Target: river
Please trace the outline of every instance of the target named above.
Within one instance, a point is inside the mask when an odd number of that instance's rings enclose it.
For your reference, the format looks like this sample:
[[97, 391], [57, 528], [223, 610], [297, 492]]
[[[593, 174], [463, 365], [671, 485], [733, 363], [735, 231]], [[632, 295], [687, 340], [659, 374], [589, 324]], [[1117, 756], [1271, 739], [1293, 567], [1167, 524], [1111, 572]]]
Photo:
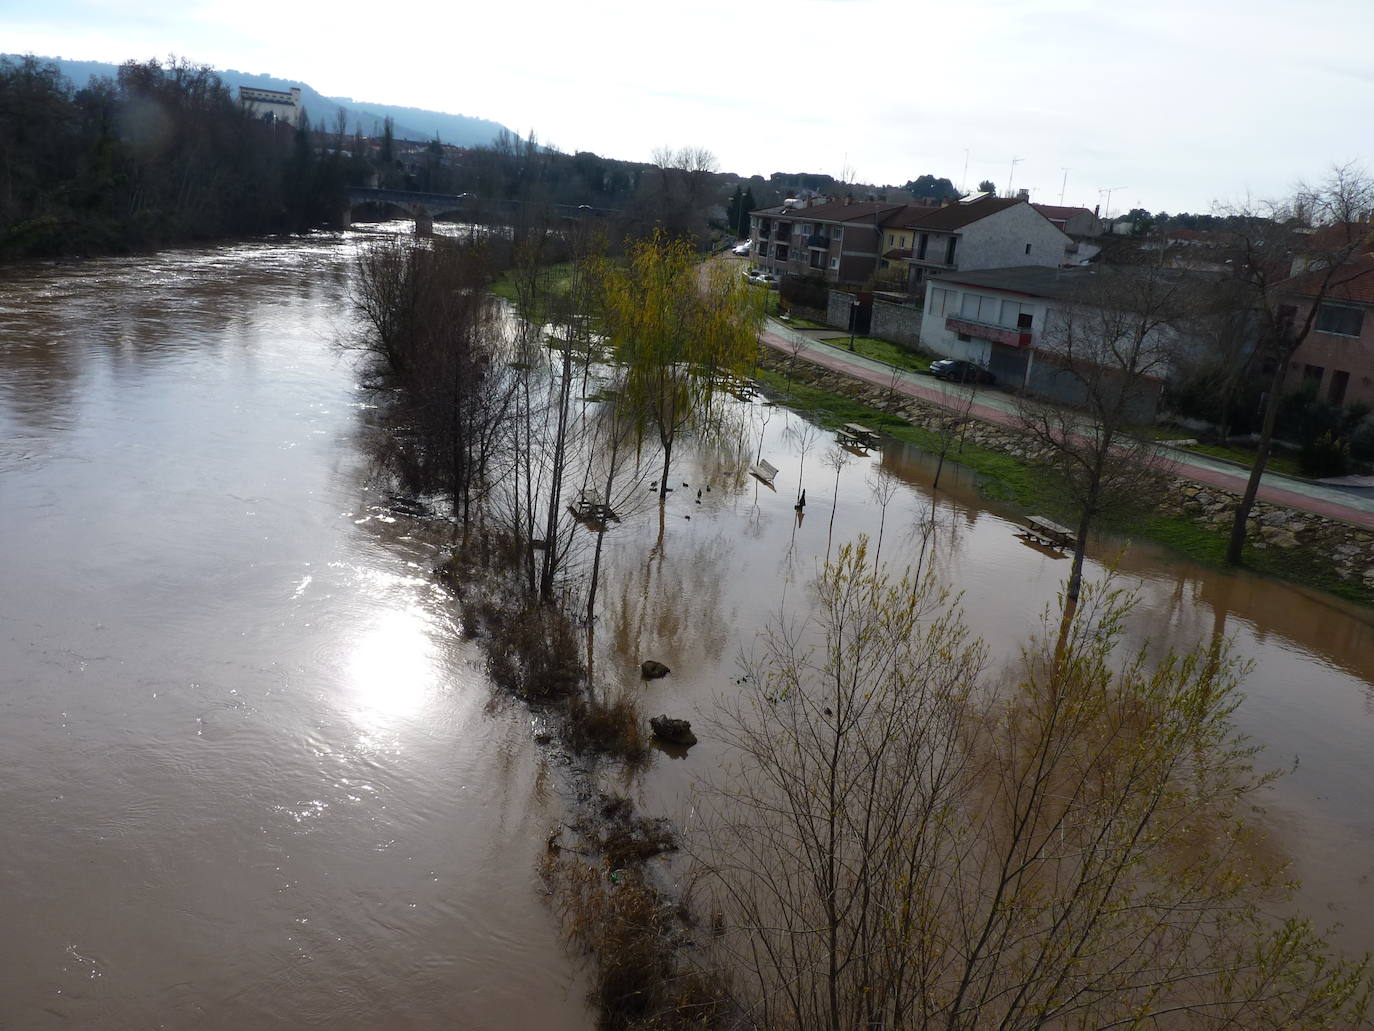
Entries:
[[5, 933], [0, 941], [0, 1027], [205, 1028], [589, 1028], [583, 987], [562, 945], [535, 872], [539, 850], [560, 810], [556, 787], [532, 742], [527, 710], [492, 697], [475, 647], [454, 632], [450, 604], [429, 576], [437, 543], [388, 515], [360, 441], [369, 414], [353, 356], [336, 345], [347, 329], [347, 240], [321, 238], [6, 270], [0, 280], [0, 848]]
[[[584, 981], [562, 945], [534, 869], [548, 833], [564, 813], [559, 767], [533, 743], [529, 711], [494, 694], [431, 571], [443, 534], [391, 511], [365, 445], [371, 410], [347, 340], [350, 234], [6, 270], [0, 278], [0, 857], [5, 886], [0, 964], [0, 1027], [590, 1028]], [[802, 463], [803, 421], [788, 412], [740, 405], [737, 440], [682, 453], [663, 520], [649, 498], [610, 533], [598, 633], [601, 678], [641, 693], [644, 709], [693, 717], [703, 740], [682, 759], [660, 753], [639, 775], [605, 767], [608, 788], [633, 793], [647, 812], [686, 818], [694, 776], [724, 757], [709, 733], [709, 715], [762, 624], [779, 611], [805, 612], [807, 583], [828, 548], [833, 497], [836, 543], [883, 528], [883, 556], [901, 563], [919, 550], [918, 522], [936, 512], [927, 552], [1005, 668], [1055, 595], [1068, 563], [1018, 540], [1009, 513], [981, 498], [967, 471], [946, 469], [937, 493], [927, 457], [894, 444], [834, 471], [821, 462], [830, 436], [816, 438]], [[1141, 597], [1129, 630], [1134, 645], [1185, 647], [1223, 628], [1252, 666], [1237, 723], [1263, 747], [1262, 765], [1296, 767], [1265, 794], [1270, 828], [1306, 883], [1298, 903], [1349, 950], [1374, 942], [1368, 883], [1374, 861], [1374, 633], [1368, 612], [1248, 574], [1202, 569], [1152, 548], [1109, 537], [1091, 549], [1090, 577], [1110, 558]], [[780, 469], [776, 492], [743, 475], [738, 460], [759, 450]], [[647, 657], [668, 662], [671, 676], [641, 687], [636, 666]], [[898, 487], [883, 507], [868, 486], [881, 466]], [[809, 493], [800, 522], [792, 507], [799, 478]]]

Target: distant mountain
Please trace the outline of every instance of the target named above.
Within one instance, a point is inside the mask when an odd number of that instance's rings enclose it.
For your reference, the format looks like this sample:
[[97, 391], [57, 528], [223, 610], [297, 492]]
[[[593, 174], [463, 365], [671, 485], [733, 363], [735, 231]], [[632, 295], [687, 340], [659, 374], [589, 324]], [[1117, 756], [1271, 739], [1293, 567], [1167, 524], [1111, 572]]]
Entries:
[[[346, 97], [334, 98], [325, 97], [303, 82], [283, 79], [268, 75], [216, 69], [217, 73], [225, 84], [235, 91], [241, 86], [284, 91], [296, 86], [302, 90], [302, 104], [313, 127], [328, 130], [334, 127], [340, 109], [346, 113], [349, 134], [360, 128], [365, 135], [379, 135], [384, 118], [393, 117], [396, 138], [423, 141], [439, 137], [443, 143], [459, 146], [479, 146], [488, 144], [506, 127], [494, 121], [463, 115], [356, 101]], [[41, 57], [45, 61], [53, 61], [77, 89], [84, 88], [93, 77], [115, 77], [119, 66], [110, 63]], [[0, 58], [16, 60], [24, 55], [0, 54]]]
[[[431, 139], [438, 136], [442, 142], [459, 146], [487, 145], [501, 132], [510, 130], [500, 123], [466, 115], [438, 112], [417, 108], [388, 105], [359, 101], [346, 97], [330, 97], [329, 101], [342, 106], [362, 117], [365, 131], [371, 133], [366, 120], [369, 116], [379, 124], [388, 116], [394, 119], [396, 136], [408, 139]], [[400, 132], [403, 125], [407, 127], [407, 133]]]

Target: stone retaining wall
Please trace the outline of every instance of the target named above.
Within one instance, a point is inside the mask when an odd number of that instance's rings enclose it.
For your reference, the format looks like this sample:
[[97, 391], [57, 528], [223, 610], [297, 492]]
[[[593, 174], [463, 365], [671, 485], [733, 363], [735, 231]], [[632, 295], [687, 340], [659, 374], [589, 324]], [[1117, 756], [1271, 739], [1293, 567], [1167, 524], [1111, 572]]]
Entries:
[[[1249, 544], [1258, 550], [1290, 553], [1313, 565], [1314, 580], [1326, 575], [1363, 591], [1374, 591], [1374, 532], [1331, 518], [1257, 500], [1249, 517]], [[949, 409], [887, 390], [803, 361], [790, 368], [788, 359], [765, 348], [763, 364], [805, 383], [891, 413], [919, 427], [933, 431], [952, 416]], [[1220, 488], [1202, 485], [1185, 478], [1173, 478], [1159, 509], [1163, 514], [1183, 516], [1208, 529], [1229, 530], [1240, 495]], [[1025, 436], [1008, 427], [972, 420], [965, 437], [982, 447], [1033, 462], [1034, 450]]]
[[910, 345], [919, 344], [923, 314], [923, 310], [919, 307], [874, 299], [870, 335]]

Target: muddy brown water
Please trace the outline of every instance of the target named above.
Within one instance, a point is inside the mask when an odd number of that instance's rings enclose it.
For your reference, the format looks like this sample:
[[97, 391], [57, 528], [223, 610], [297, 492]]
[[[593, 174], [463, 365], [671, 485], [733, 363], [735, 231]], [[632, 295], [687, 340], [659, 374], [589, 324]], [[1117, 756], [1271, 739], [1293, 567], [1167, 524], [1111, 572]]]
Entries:
[[6, 270], [0, 276], [0, 960], [0, 1028], [590, 1028], [584, 993], [544, 902], [534, 865], [560, 803], [523, 708], [493, 700], [474, 647], [455, 632], [449, 603], [429, 577], [437, 542], [387, 512], [359, 445], [367, 413], [351, 356], [334, 347], [345, 316], [346, 242], [325, 238]]
[[[682, 759], [661, 754], [639, 781], [607, 776], [608, 786], [628, 791], [645, 806], [691, 823], [693, 782], [730, 758], [709, 733], [711, 714], [720, 699], [735, 693], [741, 658], [753, 649], [759, 628], [772, 619], [804, 616], [812, 602], [807, 588], [830, 549], [867, 533], [871, 551], [882, 532], [881, 560], [897, 568], [918, 562], [924, 537], [926, 558], [961, 595], [968, 622], [991, 646], [993, 674], [1008, 669], [1056, 599], [1069, 567], [1067, 556], [1028, 544], [1017, 535], [1016, 514], [982, 498], [972, 472], [946, 465], [938, 492], [932, 489], [936, 463], [920, 450], [894, 442], [866, 456], [851, 456], [838, 478], [820, 459], [833, 445], [833, 434], [822, 434], [801, 463], [795, 431], [803, 421], [793, 413], [753, 406], [747, 459], [760, 452], [780, 470], [773, 490], [744, 475], [716, 451], [680, 463], [661, 527], [656, 509], [644, 510], [607, 538], [613, 571], [598, 634], [604, 673], [613, 683], [637, 685], [646, 711], [686, 717], [705, 727], [700, 743]], [[1296, 907], [1323, 928], [1336, 926], [1331, 941], [1346, 952], [1374, 946], [1374, 613], [1248, 573], [1209, 569], [1120, 536], [1094, 542], [1086, 569], [1091, 578], [1102, 578], [1108, 562], [1116, 568], [1116, 583], [1138, 594], [1125, 645], [1159, 654], [1229, 635], [1239, 655], [1252, 664], [1236, 719], [1239, 730], [1263, 748], [1258, 767], [1293, 769], [1262, 796], [1272, 837], [1304, 884]], [[658, 658], [674, 670], [666, 679], [639, 685], [636, 666], [642, 658]], [[884, 509], [871, 485], [880, 467], [901, 484]], [[800, 520], [794, 506], [800, 485], [808, 494]]]
[[[563, 816], [560, 777], [532, 741], [530, 713], [494, 696], [430, 571], [442, 534], [388, 510], [362, 445], [369, 414], [352, 355], [342, 353], [349, 240], [324, 237], [7, 271], [0, 278], [0, 678], [0, 1027], [590, 1028], [584, 983], [560, 942], [534, 870], [549, 828]], [[848, 462], [837, 480], [821, 460], [833, 437], [821, 433], [800, 463], [793, 414], [757, 404], [736, 409], [741, 429], [718, 447], [683, 449], [663, 516], [647, 494], [611, 533], [596, 633], [597, 670], [604, 683], [641, 693], [644, 710], [692, 717], [702, 741], [682, 758], [659, 753], [640, 774], [605, 768], [606, 787], [635, 795], [644, 809], [689, 821], [693, 780], [726, 758], [708, 729], [711, 709], [729, 691], [758, 630], [778, 612], [805, 613], [809, 584], [828, 548], [883, 527], [882, 557], [900, 565], [920, 553], [919, 523], [935, 512], [926, 558], [961, 592], [968, 618], [1005, 665], [1054, 600], [1068, 560], [1022, 543], [1008, 513], [982, 498], [968, 471], [946, 467], [937, 493], [929, 457], [895, 444]], [[1222, 628], [1254, 665], [1237, 718], [1272, 766], [1297, 766], [1267, 794], [1268, 822], [1306, 884], [1299, 905], [1351, 950], [1374, 942], [1368, 879], [1374, 864], [1374, 631], [1368, 613], [1258, 577], [1204, 569], [1115, 537], [1092, 548], [1090, 576], [1110, 557], [1142, 599], [1129, 626], [1133, 644], [1184, 648]], [[759, 450], [781, 470], [774, 491], [741, 472]], [[885, 510], [868, 485], [879, 465], [899, 484]], [[666, 661], [673, 674], [645, 685], [637, 666], [645, 657]], [[799, 481], [809, 501], [799, 522], [793, 506]]]

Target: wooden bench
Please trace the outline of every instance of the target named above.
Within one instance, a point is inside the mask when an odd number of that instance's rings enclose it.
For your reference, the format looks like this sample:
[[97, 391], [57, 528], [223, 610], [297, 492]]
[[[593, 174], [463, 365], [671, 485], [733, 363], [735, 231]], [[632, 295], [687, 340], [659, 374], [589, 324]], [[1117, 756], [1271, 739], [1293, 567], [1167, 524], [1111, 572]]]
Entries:
[[753, 475], [765, 483], [771, 486], [778, 472], [777, 468], [767, 461], [761, 459], [749, 468], [749, 473]]
[[1031, 516], [1026, 519], [1026, 530], [1027, 534], [1051, 546], [1062, 548], [1073, 548], [1076, 544], [1076, 537], [1073, 531], [1045, 517], [1039, 516]]

